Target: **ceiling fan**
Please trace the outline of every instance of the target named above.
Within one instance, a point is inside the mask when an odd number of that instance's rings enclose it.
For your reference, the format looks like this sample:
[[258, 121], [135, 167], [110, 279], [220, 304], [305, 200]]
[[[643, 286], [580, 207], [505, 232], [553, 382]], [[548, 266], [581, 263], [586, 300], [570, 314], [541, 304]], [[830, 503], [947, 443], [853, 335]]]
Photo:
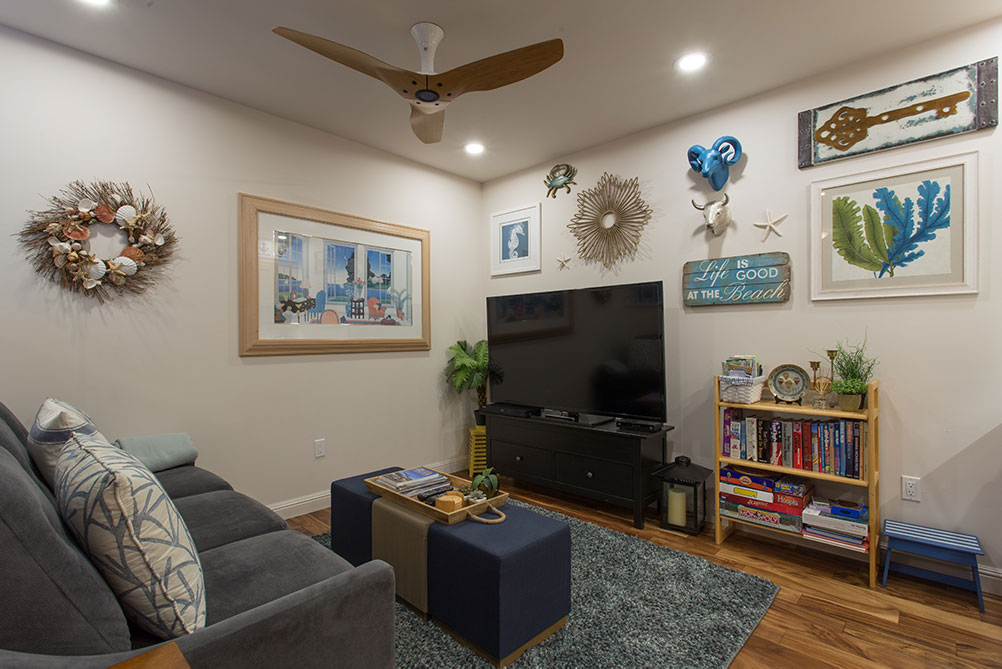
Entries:
[[413, 132], [423, 143], [436, 143], [442, 139], [445, 106], [464, 93], [491, 90], [515, 83], [538, 73], [559, 61], [563, 55], [563, 40], [554, 39], [488, 57], [442, 73], [434, 73], [434, 53], [444, 34], [443, 29], [434, 23], [422, 22], [412, 26], [411, 33], [418, 45], [421, 56], [421, 71], [414, 72], [396, 67], [358, 50], [320, 37], [283, 27], [274, 27], [273, 32], [319, 54], [381, 81], [394, 90], [411, 105], [410, 122]]

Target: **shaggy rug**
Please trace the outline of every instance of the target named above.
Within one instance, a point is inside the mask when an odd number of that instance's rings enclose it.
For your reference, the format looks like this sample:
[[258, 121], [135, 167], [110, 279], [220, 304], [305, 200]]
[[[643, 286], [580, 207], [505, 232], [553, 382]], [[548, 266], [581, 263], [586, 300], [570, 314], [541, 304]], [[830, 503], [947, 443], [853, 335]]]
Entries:
[[[512, 666], [517, 668], [544, 667], [727, 667], [768, 610], [779, 588], [770, 581], [561, 514], [509, 499], [511, 503], [569, 524], [572, 544], [572, 608], [566, 626], [527, 652]], [[492, 666], [432, 623], [421, 618], [398, 602], [396, 606], [396, 658], [398, 667], [488, 667]], [[312, 537], [330, 547], [330, 533]]]

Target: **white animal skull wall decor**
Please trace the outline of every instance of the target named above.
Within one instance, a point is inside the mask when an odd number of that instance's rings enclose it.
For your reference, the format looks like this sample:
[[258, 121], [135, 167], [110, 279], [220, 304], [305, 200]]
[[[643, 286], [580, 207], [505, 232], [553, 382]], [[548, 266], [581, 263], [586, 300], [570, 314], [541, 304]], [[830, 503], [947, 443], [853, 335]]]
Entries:
[[731, 213], [728, 206], [729, 198], [725, 192], [723, 200], [712, 200], [701, 206], [692, 201], [693, 206], [697, 209], [702, 211], [704, 216], [706, 228], [712, 231], [715, 236], [720, 236], [731, 223]]

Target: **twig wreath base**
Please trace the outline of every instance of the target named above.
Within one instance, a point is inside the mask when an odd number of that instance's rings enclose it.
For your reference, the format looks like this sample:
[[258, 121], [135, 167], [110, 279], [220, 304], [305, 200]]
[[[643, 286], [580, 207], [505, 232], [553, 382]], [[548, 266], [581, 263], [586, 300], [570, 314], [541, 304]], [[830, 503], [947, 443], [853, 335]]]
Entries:
[[[104, 182], [89, 185], [77, 180], [51, 199], [52, 207], [44, 211], [29, 211], [31, 218], [19, 232], [19, 245], [29, 254], [27, 258], [37, 273], [68, 290], [94, 297], [102, 303], [116, 294], [142, 294], [154, 285], [163, 267], [171, 260], [179, 240], [162, 207], [156, 204], [151, 197], [135, 194], [129, 184]], [[115, 258], [102, 259], [92, 253], [90, 247], [90, 226], [96, 224], [114, 224], [127, 234], [128, 244]]]
[[[607, 268], [612, 268], [621, 258], [634, 255], [638, 248], [642, 232], [652, 214], [652, 210], [640, 197], [639, 181], [637, 177], [626, 181], [605, 172], [594, 188], [578, 192], [578, 210], [568, 227], [577, 239], [578, 254], [583, 260], [600, 262]], [[614, 220], [607, 228], [603, 223], [603, 219], [610, 214]]]

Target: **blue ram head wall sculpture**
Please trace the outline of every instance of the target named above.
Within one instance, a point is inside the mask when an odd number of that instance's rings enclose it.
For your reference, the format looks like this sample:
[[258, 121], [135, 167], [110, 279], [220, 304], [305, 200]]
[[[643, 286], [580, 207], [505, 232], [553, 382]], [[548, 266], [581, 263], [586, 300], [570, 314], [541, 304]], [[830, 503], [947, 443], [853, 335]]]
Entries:
[[729, 136], [722, 136], [715, 141], [709, 150], [700, 145], [694, 145], [688, 149], [687, 158], [692, 169], [709, 180], [710, 185], [715, 191], [719, 191], [727, 182], [729, 175], [729, 166], [735, 164], [740, 158], [742, 154], [741, 144], [736, 138]]

